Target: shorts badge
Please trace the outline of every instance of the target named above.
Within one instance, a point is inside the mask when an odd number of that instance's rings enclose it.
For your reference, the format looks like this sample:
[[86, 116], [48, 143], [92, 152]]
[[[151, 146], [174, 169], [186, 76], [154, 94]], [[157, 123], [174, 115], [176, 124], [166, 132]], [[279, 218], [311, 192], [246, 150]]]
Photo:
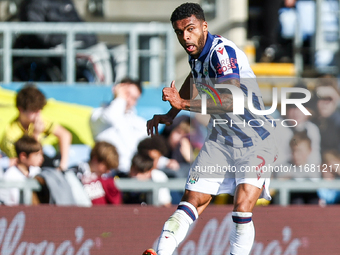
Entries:
[[190, 175], [188, 181], [189, 184], [195, 184], [197, 181], [198, 183], [199, 177], [197, 173], [193, 173], [191, 174]]

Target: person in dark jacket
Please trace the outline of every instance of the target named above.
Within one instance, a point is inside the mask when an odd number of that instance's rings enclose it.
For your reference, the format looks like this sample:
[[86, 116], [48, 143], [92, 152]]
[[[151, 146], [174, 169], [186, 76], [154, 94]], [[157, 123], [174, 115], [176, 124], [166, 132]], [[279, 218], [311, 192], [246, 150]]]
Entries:
[[[76, 9], [72, 0], [23, 0], [19, 8], [18, 16], [20, 21], [25, 22], [83, 22]], [[15, 57], [13, 60], [13, 81], [42, 81], [61, 82], [64, 78], [62, 72], [62, 62], [60, 57]], [[14, 41], [13, 49], [44, 49], [55, 48], [56, 46], [65, 44], [66, 38], [66, 34], [43, 33], [22, 34]], [[86, 34], [76, 34], [74, 47], [80, 49], [84, 49], [92, 46], [98, 43], [96, 35], [94, 34], [84, 33]], [[86, 64], [82, 62], [77, 62], [76, 75], [77, 80], [91, 81], [95, 78], [93, 73], [85, 68]]]
[[[84, 22], [79, 15], [72, 0], [23, 0], [19, 9], [19, 19], [23, 22]], [[33, 49], [42, 48], [51, 48], [63, 43], [66, 35], [58, 34], [47, 34], [26, 35], [21, 35], [16, 41], [15, 48], [29, 48]], [[98, 43], [95, 34], [76, 34], [76, 41], [82, 42], [78, 48], [87, 48]]]

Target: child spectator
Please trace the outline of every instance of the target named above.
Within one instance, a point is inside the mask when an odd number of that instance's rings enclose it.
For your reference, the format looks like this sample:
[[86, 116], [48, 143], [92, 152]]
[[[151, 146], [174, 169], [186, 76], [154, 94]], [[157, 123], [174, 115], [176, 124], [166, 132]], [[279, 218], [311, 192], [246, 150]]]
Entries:
[[[284, 164], [286, 162], [291, 161], [291, 148], [289, 144], [295, 133], [305, 132], [311, 141], [311, 152], [309, 155], [307, 163], [309, 164], [320, 165], [321, 163], [321, 154], [320, 143], [321, 139], [319, 127], [317, 125], [310, 121], [310, 116], [304, 114], [295, 104], [289, 104], [285, 107], [287, 108], [286, 119], [287, 123], [291, 127], [285, 127], [280, 124], [276, 126], [276, 134], [277, 144], [280, 145], [279, 148], [278, 159], [275, 163], [278, 165]], [[310, 101], [304, 104], [308, 111], [314, 115], [314, 106], [315, 102], [313, 97]], [[303, 94], [292, 92], [289, 97], [290, 100], [299, 100], [303, 98]], [[300, 88], [307, 89], [307, 86], [303, 83], [298, 83], [294, 88]]]
[[[17, 156], [18, 154], [18, 159], [15, 164], [15, 165], [7, 169], [3, 176], [3, 179], [9, 181], [23, 181], [28, 178], [32, 178], [39, 174], [41, 170], [40, 167], [43, 162], [42, 146], [35, 138], [25, 135], [16, 141], [14, 145]], [[4, 189], [0, 190], [0, 200], [6, 205], [18, 205], [20, 202], [20, 190], [17, 188], [12, 188], [10, 189]]]
[[177, 160], [165, 157], [168, 153], [168, 148], [166, 145], [166, 141], [164, 137], [160, 136], [151, 136], [153, 137], [146, 138], [139, 143], [137, 147], [138, 154], [146, 154], [154, 160], [154, 164], [153, 168], [158, 169], [163, 171], [170, 177], [185, 177], [179, 175], [182, 173], [179, 173], [180, 166]]
[[59, 167], [60, 169], [65, 170], [68, 165], [68, 155], [72, 137], [71, 133], [60, 125], [46, 119], [42, 116], [41, 111], [46, 104], [46, 99], [44, 95], [37, 87], [32, 84], [28, 84], [19, 91], [16, 97], [16, 106], [19, 112], [19, 116], [6, 126], [0, 145], [0, 149], [10, 158], [10, 165], [13, 165], [17, 157], [17, 154], [14, 148], [14, 143], [25, 134], [26, 135], [33, 137], [42, 144], [44, 144], [44, 139], [51, 134], [55, 135], [59, 141], [59, 146], [61, 157]]
[[[283, 172], [279, 173], [280, 177], [287, 178], [291, 178], [300, 181], [307, 179], [314, 181], [320, 180], [321, 174], [317, 171], [310, 171], [311, 165], [307, 162], [312, 150], [311, 143], [311, 139], [307, 136], [306, 132], [297, 132], [290, 141], [291, 154], [292, 156], [291, 162], [288, 162], [288, 165], [294, 167], [289, 169], [296, 169], [296, 171], [290, 171], [290, 173]], [[316, 192], [295, 192], [291, 194], [291, 204], [318, 204], [318, 197]]]
[[190, 117], [185, 115], [175, 118], [172, 126], [166, 126], [161, 134], [166, 138], [169, 151], [167, 156], [172, 159], [175, 159], [179, 164], [184, 163], [188, 164], [193, 162], [194, 159], [193, 154], [193, 149], [191, 143], [189, 139], [191, 130], [190, 121]]
[[[133, 157], [129, 176], [141, 181], [146, 181], [150, 180], [158, 183], [163, 182], [167, 182], [168, 178], [165, 173], [159, 170], [154, 169], [155, 161], [149, 155], [145, 154], [137, 154]], [[135, 203], [146, 203], [146, 193], [136, 192], [130, 192], [125, 194], [124, 203], [130, 204]], [[159, 188], [158, 200], [160, 205], [165, 206], [171, 206], [171, 199], [170, 190], [167, 188]]]
[[105, 175], [113, 169], [117, 168], [119, 163], [119, 159], [117, 151], [115, 147], [109, 143], [101, 141], [103, 142], [97, 142], [93, 148], [90, 155], [90, 159], [89, 163], [84, 163], [80, 166], [84, 169], [84, 173], [81, 179], [84, 186], [84, 188], [92, 202], [93, 205], [112, 204], [121, 204], [122, 200], [121, 193], [116, 187], [114, 183], [114, 179]]

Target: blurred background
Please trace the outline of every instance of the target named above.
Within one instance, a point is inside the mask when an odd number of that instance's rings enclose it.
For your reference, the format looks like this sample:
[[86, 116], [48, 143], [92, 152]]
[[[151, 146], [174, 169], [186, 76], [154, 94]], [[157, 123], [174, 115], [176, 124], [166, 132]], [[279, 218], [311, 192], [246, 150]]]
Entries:
[[[141, 81], [143, 92], [136, 106], [137, 115], [147, 120], [157, 113], [165, 113], [169, 108], [169, 104], [161, 100], [162, 88], [169, 85], [172, 80], [176, 80], [178, 88], [190, 70], [187, 60], [187, 55], [177, 41], [169, 20], [172, 11], [184, 1], [177, 0], [79, 0], [67, 1], [1, 0], [0, 8], [0, 134], [16, 114], [14, 100], [17, 93], [26, 82], [34, 82], [43, 91], [49, 102], [42, 113], [59, 123], [72, 133], [72, 144], [82, 144], [92, 147], [95, 143], [88, 123], [93, 109], [106, 105], [113, 99], [112, 86], [127, 76]], [[334, 111], [338, 112], [338, 97], [322, 96], [315, 91], [321, 82], [320, 77], [330, 78], [338, 94], [339, 56], [339, 2], [334, 0], [266, 0], [262, 1], [250, 0], [201, 0], [197, 2], [203, 7], [211, 34], [219, 34], [235, 42], [246, 54], [256, 75], [266, 106], [271, 107], [272, 88], [301, 86], [313, 92], [310, 108], [314, 113], [312, 121], [320, 128], [320, 120], [316, 101], [335, 101]], [[327, 144], [321, 137], [317, 135], [319, 165], [323, 159], [321, 146]], [[192, 140], [194, 152], [201, 146], [202, 140]], [[203, 116], [193, 116], [203, 127], [207, 119]], [[334, 132], [338, 140], [338, 120], [336, 116]], [[337, 146], [334, 146], [336, 153], [335, 158], [339, 159]], [[197, 136], [203, 137], [205, 131], [199, 131]], [[329, 129], [325, 128], [321, 133], [327, 134]], [[56, 140], [51, 139], [51, 145], [55, 144]], [[289, 150], [290, 133], [287, 146]], [[276, 117], [281, 114], [277, 110]]]
[[[0, 197], [2, 211], [0, 231], [4, 238], [0, 240], [1, 254], [12, 254], [16, 248], [20, 254], [30, 254], [38, 246], [41, 251], [72, 254], [78, 250], [78, 254], [137, 254], [155, 243], [164, 220], [174, 210], [170, 206], [180, 202], [190, 165], [203, 145], [208, 117], [197, 114], [182, 114], [171, 127], [160, 127], [161, 138], [153, 140], [144, 134], [142, 142], [134, 140], [132, 149], [123, 141], [129, 156], [133, 156], [131, 169], [118, 169], [117, 151], [105, 174], [93, 177], [94, 171], [90, 155], [97, 141], [90, 124], [95, 110], [101, 110], [112, 103], [117, 95], [115, 87], [125, 77], [140, 80], [142, 93], [135, 98], [135, 116], [143, 120], [140, 126], [145, 133], [145, 122], [155, 114], [167, 113], [170, 103], [161, 101], [162, 89], [176, 79], [178, 89], [190, 71], [187, 55], [178, 42], [169, 20], [173, 10], [186, 0], [0, 0], [0, 140], [9, 124], [19, 116], [15, 100], [17, 94], [27, 82], [34, 83], [48, 101], [41, 114], [64, 128], [72, 135], [67, 168], [64, 172], [46, 168], [37, 178], [27, 178], [25, 182], [4, 179], [11, 166], [8, 155], [0, 150], [0, 192], [17, 189], [18, 198], [16, 205], [49, 204], [65, 206], [56, 207], [30, 206], [6, 207], [6, 195]], [[280, 96], [277, 109], [273, 115], [277, 120], [277, 136], [281, 155], [275, 165], [305, 170], [300, 174], [273, 173], [271, 183], [272, 201], [259, 200], [255, 209], [257, 234], [253, 254], [339, 254], [339, 245], [334, 235], [337, 231], [339, 210], [337, 206], [326, 206], [340, 203], [340, 156], [339, 63], [340, 57], [339, 0], [193, 0], [204, 9], [210, 32], [230, 39], [245, 52], [256, 75], [266, 107], [272, 107], [273, 88], [303, 88], [311, 91], [311, 99], [304, 106], [313, 114], [307, 117], [294, 105], [287, 106], [287, 116], [280, 115]], [[194, 225], [195, 231], [179, 249], [184, 254], [196, 254], [203, 250], [215, 254], [217, 247], [227, 251], [231, 217], [227, 212], [232, 210], [232, 196], [220, 195], [214, 199], [202, 218]], [[43, 142], [44, 157], [58, 163], [58, 138], [50, 134]], [[98, 194], [102, 194], [99, 203], [127, 205], [85, 209], [98, 203]], [[127, 133], [127, 140], [133, 140], [137, 133], [123, 126]], [[301, 99], [301, 93], [291, 93], [286, 96], [295, 100]], [[149, 169], [141, 169], [137, 162], [144, 160]], [[103, 192], [105, 185], [110, 186], [114, 192]], [[114, 194], [110, 201], [107, 197], [107, 193]], [[291, 204], [309, 206], [295, 207]]]

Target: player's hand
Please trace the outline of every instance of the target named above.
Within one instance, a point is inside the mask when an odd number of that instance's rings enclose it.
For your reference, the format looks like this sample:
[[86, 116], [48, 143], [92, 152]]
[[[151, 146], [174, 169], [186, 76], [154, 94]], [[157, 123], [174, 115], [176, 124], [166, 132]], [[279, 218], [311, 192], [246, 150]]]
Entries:
[[[153, 118], [147, 121], [147, 134], [153, 136], [154, 134], [158, 135], [158, 124], [162, 124], [171, 125], [173, 121], [173, 119], [169, 116], [166, 114], [162, 115], [154, 115]], [[155, 130], [155, 134], [154, 132]]]
[[170, 86], [163, 89], [163, 93], [162, 98], [163, 101], [169, 101], [169, 102], [173, 108], [181, 110], [182, 108], [182, 100], [183, 100], [180, 96], [175, 86], [175, 81], [172, 81], [172, 82]]

